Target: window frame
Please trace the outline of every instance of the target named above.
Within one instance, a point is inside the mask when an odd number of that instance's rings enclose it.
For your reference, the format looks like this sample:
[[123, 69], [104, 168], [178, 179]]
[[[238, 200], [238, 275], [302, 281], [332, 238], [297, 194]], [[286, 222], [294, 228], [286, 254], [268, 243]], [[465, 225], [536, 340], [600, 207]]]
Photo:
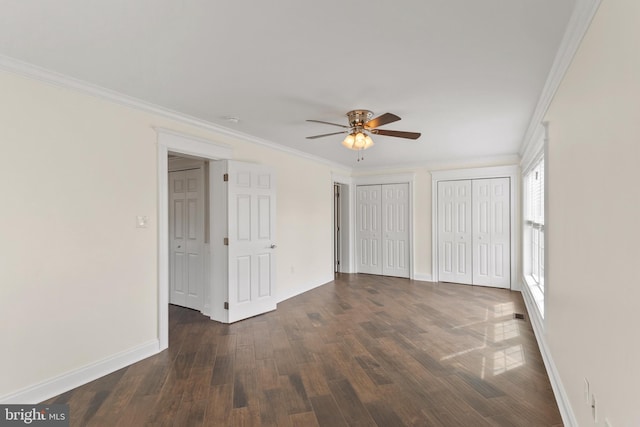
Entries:
[[535, 302], [541, 317], [544, 318], [545, 280], [545, 246], [544, 242], [545, 228], [545, 186], [546, 182], [545, 169], [545, 154], [540, 153], [523, 173], [523, 219], [522, 238], [523, 262], [522, 269], [525, 283], [528, 287]]

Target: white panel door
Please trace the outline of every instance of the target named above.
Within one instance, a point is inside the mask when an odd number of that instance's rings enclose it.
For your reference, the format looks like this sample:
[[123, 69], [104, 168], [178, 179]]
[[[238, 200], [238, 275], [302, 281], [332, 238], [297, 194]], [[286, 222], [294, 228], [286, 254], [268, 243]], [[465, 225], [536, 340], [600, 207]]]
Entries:
[[356, 236], [357, 248], [357, 271], [361, 273], [376, 274], [380, 275], [383, 271], [382, 267], [381, 228], [381, 185], [357, 186], [356, 196], [357, 226]]
[[227, 190], [228, 199], [228, 297], [229, 323], [244, 319], [276, 309], [275, 268], [275, 219], [276, 186], [275, 175], [271, 168], [261, 165], [232, 161], [227, 161], [228, 184]]
[[468, 284], [472, 284], [472, 255], [471, 244], [472, 240], [471, 225], [471, 204], [472, 200], [470, 180], [461, 180], [459, 181], [444, 181], [438, 182], [438, 217], [437, 221], [438, 243], [438, 275], [440, 281]]
[[198, 310], [202, 310], [204, 302], [203, 292], [204, 268], [203, 252], [204, 234], [204, 179], [203, 172], [201, 168], [192, 170], [169, 172], [169, 207], [170, 263], [169, 267], [170, 273], [169, 287], [170, 303]]
[[409, 278], [409, 193], [409, 183], [391, 184], [381, 186], [382, 200], [381, 206], [382, 238], [382, 274], [388, 276], [404, 277]]
[[472, 187], [473, 209], [473, 284], [504, 288], [510, 288], [510, 222], [509, 218], [510, 208], [510, 178], [473, 179]]

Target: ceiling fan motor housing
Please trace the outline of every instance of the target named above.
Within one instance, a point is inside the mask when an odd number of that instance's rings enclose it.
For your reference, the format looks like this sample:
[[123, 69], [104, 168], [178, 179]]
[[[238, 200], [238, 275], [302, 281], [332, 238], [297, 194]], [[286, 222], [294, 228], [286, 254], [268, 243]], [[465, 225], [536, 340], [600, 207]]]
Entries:
[[366, 122], [370, 120], [373, 116], [373, 112], [368, 110], [352, 110], [346, 114], [348, 118], [350, 126], [357, 128], [362, 128]]

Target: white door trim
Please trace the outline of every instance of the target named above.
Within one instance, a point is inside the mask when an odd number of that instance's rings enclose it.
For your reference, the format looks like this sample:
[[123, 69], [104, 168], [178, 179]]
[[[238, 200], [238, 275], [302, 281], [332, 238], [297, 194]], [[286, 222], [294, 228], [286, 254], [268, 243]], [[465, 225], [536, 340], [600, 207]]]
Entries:
[[172, 152], [199, 157], [212, 160], [229, 159], [233, 158], [233, 151], [229, 146], [216, 144], [207, 140], [167, 129], [154, 127], [157, 135], [158, 197], [158, 325], [158, 336], [160, 352], [168, 347], [168, 315], [169, 293], [169, 262], [168, 255], [169, 251], [168, 214], [168, 153]]
[[[355, 188], [359, 185], [372, 185], [395, 184], [407, 183], [409, 186], [409, 222], [408, 226], [409, 232], [409, 262], [410, 266], [409, 273], [409, 279], [413, 281], [415, 276], [414, 247], [414, 189], [415, 173], [405, 173], [403, 174], [398, 174], [378, 175], [353, 177], [351, 181], [350, 193], [354, 195], [351, 201], [352, 212], [356, 213], [355, 206], [356, 201], [355, 192]], [[353, 251], [350, 256], [353, 260], [357, 259], [356, 248], [357, 245], [352, 245]], [[357, 228], [354, 223], [351, 234], [352, 242], [355, 242], [355, 232]], [[356, 267], [357, 263], [353, 262], [353, 266]], [[353, 193], [351, 190], [353, 188]]]
[[[347, 239], [341, 245], [344, 249], [345, 245], [347, 249], [342, 251], [341, 267], [340, 271], [346, 273], [353, 273], [355, 270], [354, 245], [355, 239], [354, 235], [355, 231], [355, 223], [354, 219], [355, 205], [355, 197], [354, 193], [355, 189], [352, 178], [345, 175], [337, 174], [332, 172], [331, 177], [331, 189], [334, 184], [339, 184], [348, 191], [341, 194], [342, 202], [343, 217], [348, 219], [347, 223], [343, 224], [344, 231], [340, 236]], [[332, 221], [332, 236], [334, 236], [335, 224], [334, 218]], [[335, 240], [333, 244], [335, 248]]]
[[519, 165], [508, 165], [504, 166], [436, 171], [432, 171], [432, 240], [432, 281], [438, 282], [438, 249], [437, 238], [438, 210], [437, 185], [441, 181], [509, 177], [511, 182], [510, 191], [510, 212], [511, 246], [510, 250], [511, 270], [511, 290], [520, 290], [520, 283], [517, 279], [519, 276], [520, 264], [518, 261], [517, 254], [519, 249], [520, 233], [519, 223], [516, 222], [519, 217], [519, 202], [520, 182]]

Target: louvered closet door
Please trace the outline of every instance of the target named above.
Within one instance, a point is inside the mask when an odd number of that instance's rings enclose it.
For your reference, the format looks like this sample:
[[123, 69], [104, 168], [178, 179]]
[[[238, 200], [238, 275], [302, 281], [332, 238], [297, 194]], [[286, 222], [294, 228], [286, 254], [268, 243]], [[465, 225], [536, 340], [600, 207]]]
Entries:
[[470, 180], [462, 180], [458, 181], [443, 181], [438, 183], [438, 221], [437, 225], [438, 237], [438, 273], [440, 281], [468, 284], [472, 284], [472, 252], [471, 247], [472, 237], [471, 226], [472, 200]]
[[510, 222], [509, 218], [510, 208], [510, 178], [475, 179], [472, 184], [473, 211], [472, 215], [473, 221], [473, 284], [504, 288], [510, 288]]

